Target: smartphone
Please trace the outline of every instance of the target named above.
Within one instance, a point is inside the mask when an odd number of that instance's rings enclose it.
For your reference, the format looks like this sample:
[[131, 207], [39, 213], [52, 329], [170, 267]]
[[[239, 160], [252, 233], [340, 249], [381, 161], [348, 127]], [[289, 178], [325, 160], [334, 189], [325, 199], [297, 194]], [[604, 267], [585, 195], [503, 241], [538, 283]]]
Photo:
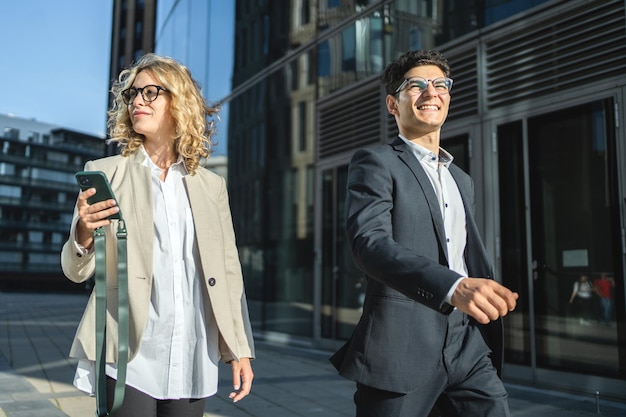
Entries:
[[[96, 188], [96, 194], [88, 198], [87, 202], [91, 205], [95, 203], [111, 199], [117, 201], [113, 193], [106, 175], [100, 171], [78, 171], [75, 175], [77, 181], [82, 191], [92, 188]], [[118, 212], [108, 217], [108, 219], [121, 219], [121, 210]]]

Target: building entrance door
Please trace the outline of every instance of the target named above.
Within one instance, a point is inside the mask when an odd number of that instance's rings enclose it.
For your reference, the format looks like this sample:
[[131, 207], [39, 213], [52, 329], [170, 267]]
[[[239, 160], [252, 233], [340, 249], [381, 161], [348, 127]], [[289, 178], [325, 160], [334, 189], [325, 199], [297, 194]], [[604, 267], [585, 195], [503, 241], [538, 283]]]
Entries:
[[[497, 129], [500, 223], [500, 269], [504, 284], [520, 293], [520, 302], [517, 310], [505, 320], [506, 348], [506, 362], [531, 367], [533, 378], [538, 379], [539, 369], [623, 379], [626, 367], [623, 345], [624, 289], [620, 208], [613, 99], [605, 99], [551, 113], [499, 125]], [[578, 384], [581, 380], [564, 379], [564, 384]], [[592, 389], [600, 389], [601, 381]]]

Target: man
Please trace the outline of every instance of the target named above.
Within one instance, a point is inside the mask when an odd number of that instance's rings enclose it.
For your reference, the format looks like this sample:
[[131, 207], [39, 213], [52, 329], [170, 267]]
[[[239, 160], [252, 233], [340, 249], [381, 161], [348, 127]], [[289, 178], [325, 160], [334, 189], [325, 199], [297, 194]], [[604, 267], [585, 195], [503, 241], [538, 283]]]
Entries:
[[451, 82], [448, 61], [437, 51], [409, 51], [388, 66], [382, 78], [386, 86], [386, 107], [396, 120], [400, 135], [392, 143], [355, 152], [350, 165], [347, 184], [347, 231], [354, 262], [368, 277], [366, 297], [361, 318], [350, 341], [330, 359], [342, 376], [357, 382], [357, 390], [354, 397], [357, 417], [425, 417], [435, 408], [432, 415], [467, 417], [509, 417], [507, 394], [499, 377], [502, 358], [502, 327], [500, 318], [515, 308], [518, 295], [494, 281], [491, 267], [472, 213], [474, 204], [473, 185], [470, 177], [452, 163], [452, 156], [440, 147], [440, 131], [449, 111]]
[[614, 279], [606, 273], [601, 273], [600, 277], [594, 281], [594, 290], [599, 297], [599, 322], [602, 322], [606, 326], [610, 325], [612, 318], [613, 302], [612, 295], [612, 291], [615, 286]]

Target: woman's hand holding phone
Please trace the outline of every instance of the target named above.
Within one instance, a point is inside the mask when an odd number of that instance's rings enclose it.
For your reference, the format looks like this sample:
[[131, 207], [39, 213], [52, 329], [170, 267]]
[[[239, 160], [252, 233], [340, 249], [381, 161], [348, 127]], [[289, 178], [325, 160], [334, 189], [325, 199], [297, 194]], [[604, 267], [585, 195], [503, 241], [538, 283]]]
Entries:
[[87, 199], [96, 194], [96, 188], [90, 188], [79, 193], [77, 205], [79, 219], [77, 227], [77, 241], [85, 248], [90, 249], [93, 243], [93, 236], [94, 230], [100, 227], [106, 226], [111, 223], [109, 217], [119, 213], [119, 207], [114, 199], [109, 199], [89, 205]]
[[82, 190], [78, 196], [77, 205], [79, 220], [77, 226], [77, 241], [85, 248], [90, 249], [93, 244], [93, 234], [96, 229], [110, 224], [112, 218], [120, 218], [118, 205], [105, 175], [100, 172], [78, 172], [76, 176], [77, 181]]

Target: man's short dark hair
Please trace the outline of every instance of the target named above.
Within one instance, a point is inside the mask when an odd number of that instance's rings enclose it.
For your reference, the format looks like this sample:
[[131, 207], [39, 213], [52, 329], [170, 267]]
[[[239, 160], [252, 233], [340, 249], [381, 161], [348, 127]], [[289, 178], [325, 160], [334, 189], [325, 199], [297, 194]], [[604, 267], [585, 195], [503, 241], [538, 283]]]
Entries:
[[406, 73], [414, 67], [426, 65], [434, 65], [440, 68], [443, 72], [445, 77], [450, 77], [450, 68], [447, 60], [439, 51], [433, 50], [416, 50], [409, 51], [399, 57], [388, 65], [385, 69], [381, 78], [385, 85], [387, 95], [395, 95], [395, 90], [401, 85], [404, 80]]

